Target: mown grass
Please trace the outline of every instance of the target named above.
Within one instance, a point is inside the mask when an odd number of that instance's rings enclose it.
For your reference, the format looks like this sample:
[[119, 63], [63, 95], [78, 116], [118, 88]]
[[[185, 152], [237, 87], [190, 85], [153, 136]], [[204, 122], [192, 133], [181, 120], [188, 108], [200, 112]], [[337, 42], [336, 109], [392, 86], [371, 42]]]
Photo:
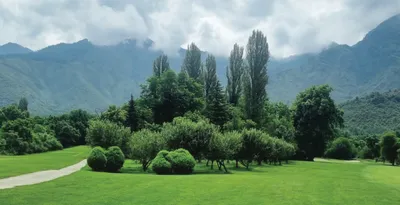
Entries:
[[138, 166], [131, 161], [127, 161], [122, 172], [114, 174], [110, 173], [92, 172], [88, 167], [74, 174], [41, 184], [14, 188], [0, 191], [0, 200], [2, 204], [15, 205], [58, 204], [62, 205], [79, 204], [104, 204], [115, 205], [142, 204], [242, 204], [369, 204], [397, 205], [400, 200], [400, 179], [398, 175], [400, 168], [365, 162], [356, 163], [294, 162], [280, 166], [255, 166], [250, 172], [242, 168], [236, 169], [231, 168], [231, 174], [224, 174], [218, 171], [210, 171], [203, 164], [196, 166], [196, 174], [181, 176], [172, 175], [164, 176], [141, 172]]
[[87, 146], [76, 146], [78, 147], [68, 148], [63, 150], [43, 153], [27, 155], [15, 156], [0, 156], [0, 178], [4, 178], [38, 171], [54, 169], [59, 169], [71, 165], [80, 161], [86, 158], [90, 150]]

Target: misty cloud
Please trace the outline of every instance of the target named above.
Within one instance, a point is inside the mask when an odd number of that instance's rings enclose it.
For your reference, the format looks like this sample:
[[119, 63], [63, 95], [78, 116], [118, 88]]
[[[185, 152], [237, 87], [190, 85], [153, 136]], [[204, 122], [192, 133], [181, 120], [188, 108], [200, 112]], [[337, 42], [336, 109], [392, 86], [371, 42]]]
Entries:
[[160, 49], [170, 54], [176, 52], [180, 46], [185, 47], [189, 43], [193, 41], [203, 50], [209, 51], [217, 55], [228, 55], [235, 41], [244, 46], [253, 29], [261, 29], [267, 36], [272, 55], [280, 57], [307, 52], [315, 52], [334, 41], [341, 44], [353, 44], [360, 40], [370, 30], [386, 19], [400, 12], [400, 0], [394, 0], [301, 0], [231, 0], [227, 1], [211, 0], [156, 0], [152, 1], [140, 0], [0, 0], [0, 25], [2, 33], [0, 43], [15, 42], [32, 49], [39, 49], [49, 45], [64, 42], [73, 42], [86, 38], [96, 44], [103, 45], [114, 44], [128, 38], [135, 38], [139, 40], [150, 38], [155, 42], [155, 48]]

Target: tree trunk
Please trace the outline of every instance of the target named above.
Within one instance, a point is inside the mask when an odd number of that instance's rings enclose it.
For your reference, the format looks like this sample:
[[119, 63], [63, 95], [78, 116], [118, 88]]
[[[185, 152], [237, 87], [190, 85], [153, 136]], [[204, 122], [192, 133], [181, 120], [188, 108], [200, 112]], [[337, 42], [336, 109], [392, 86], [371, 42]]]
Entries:
[[211, 170], [213, 170], [213, 166], [214, 160], [211, 160]]
[[239, 168], [238, 161], [237, 159], [236, 162], [236, 168]]
[[262, 164], [262, 160], [256, 160], [258, 161], [258, 165], [261, 166]]
[[209, 161], [211, 160], [207, 160], [206, 165], [207, 166], [209, 166]]

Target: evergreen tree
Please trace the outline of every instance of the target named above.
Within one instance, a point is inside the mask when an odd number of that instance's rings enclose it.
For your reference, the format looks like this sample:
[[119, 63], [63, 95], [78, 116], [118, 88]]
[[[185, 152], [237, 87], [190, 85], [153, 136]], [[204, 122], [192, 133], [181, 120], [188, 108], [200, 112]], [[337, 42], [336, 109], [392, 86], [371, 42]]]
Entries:
[[257, 30], [258, 31], [253, 31], [252, 35], [249, 38], [248, 43], [246, 49], [246, 59], [248, 64], [246, 68], [246, 74], [243, 80], [245, 92], [244, 91], [245, 99], [245, 109], [246, 117], [250, 119], [259, 124], [262, 118], [263, 114], [263, 108], [264, 104], [267, 99], [266, 86], [268, 82], [267, 69], [267, 63], [269, 59], [269, 48], [266, 37], [262, 32]]
[[19, 102], [18, 108], [23, 111], [28, 111], [28, 102], [26, 98], [24, 97], [20, 99]]
[[206, 117], [210, 119], [210, 120], [213, 124], [221, 126], [225, 124], [225, 123], [229, 121], [229, 111], [227, 102], [220, 83], [217, 78], [215, 84], [211, 87], [209, 91], [209, 95], [206, 101], [206, 106], [205, 111]]
[[214, 56], [212, 55], [208, 55], [206, 59], [206, 63], [205, 78], [205, 94], [206, 100], [208, 99], [210, 90], [212, 87], [216, 86], [217, 81], [216, 68], [216, 60]]
[[182, 66], [182, 71], [186, 72], [189, 76], [189, 77], [199, 81], [201, 80], [202, 71], [201, 62], [201, 52], [199, 48], [193, 43], [191, 43], [188, 47], [186, 51], [186, 53]]
[[169, 60], [168, 61], [168, 56], [163, 54], [158, 57], [157, 58], [153, 63], [153, 75], [159, 77], [161, 76], [161, 74], [170, 69]]
[[131, 98], [128, 103], [128, 108], [126, 120], [126, 125], [130, 127], [130, 131], [133, 132], [137, 130], [138, 126], [138, 119], [136, 109], [135, 102], [133, 98], [133, 95], [131, 95]]
[[244, 69], [243, 64], [243, 47], [239, 47], [239, 45], [234, 43], [234, 47], [230, 54], [229, 61], [229, 65], [227, 68], [227, 73], [226, 73], [228, 81], [227, 86], [227, 91], [228, 99], [229, 103], [230, 103], [235, 106], [238, 105], [239, 99], [241, 94], [243, 69]]

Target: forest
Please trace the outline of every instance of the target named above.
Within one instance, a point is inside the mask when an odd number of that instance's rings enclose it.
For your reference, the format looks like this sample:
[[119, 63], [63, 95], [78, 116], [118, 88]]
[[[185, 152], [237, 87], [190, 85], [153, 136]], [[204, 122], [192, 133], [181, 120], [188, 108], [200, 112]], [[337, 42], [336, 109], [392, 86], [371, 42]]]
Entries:
[[[11, 155], [20, 155], [50, 151], [86, 144], [93, 147], [88, 159], [89, 166], [94, 170], [118, 171], [122, 166], [126, 158], [138, 161], [145, 172], [150, 166], [155, 173], [164, 174], [168, 173], [183, 174], [192, 173], [196, 162], [206, 161], [212, 170], [215, 163], [219, 170], [229, 171], [225, 165], [226, 161], [234, 161], [237, 166], [245, 166], [248, 170], [251, 165], [264, 163], [279, 165], [291, 159], [313, 161], [315, 157], [342, 159], [362, 158], [388, 161], [393, 165], [399, 164], [400, 152], [400, 133], [381, 127], [376, 127], [366, 124], [359, 127], [362, 131], [355, 128], [349, 130], [345, 125], [354, 124], [357, 119], [344, 120], [347, 113], [342, 112], [341, 106], [352, 106], [351, 104], [337, 105], [331, 97], [332, 88], [328, 85], [314, 85], [297, 94], [295, 101], [290, 105], [269, 100], [266, 88], [269, 82], [268, 67], [270, 52], [266, 36], [260, 31], [254, 29], [245, 47], [235, 44], [230, 54], [226, 74], [227, 86], [223, 88], [216, 72], [216, 58], [210, 53], [203, 63], [200, 50], [193, 42], [188, 47], [179, 73], [170, 68], [168, 55], [161, 55], [154, 60], [153, 73], [141, 87], [141, 95], [136, 99], [131, 95], [129, 101], [122, 105], [110, 105], [107, 110], [95, 114], [79, 109], [57, 116], [31, 116], [29, 112], [29, 101], [23, 97], [20, 102], [0, 108], [0, 154]], [[380, 98], [374, 98], [373, 102], [380, 103]], [[393, 119], [387, 119], [390, 123], [395, 123]]]

